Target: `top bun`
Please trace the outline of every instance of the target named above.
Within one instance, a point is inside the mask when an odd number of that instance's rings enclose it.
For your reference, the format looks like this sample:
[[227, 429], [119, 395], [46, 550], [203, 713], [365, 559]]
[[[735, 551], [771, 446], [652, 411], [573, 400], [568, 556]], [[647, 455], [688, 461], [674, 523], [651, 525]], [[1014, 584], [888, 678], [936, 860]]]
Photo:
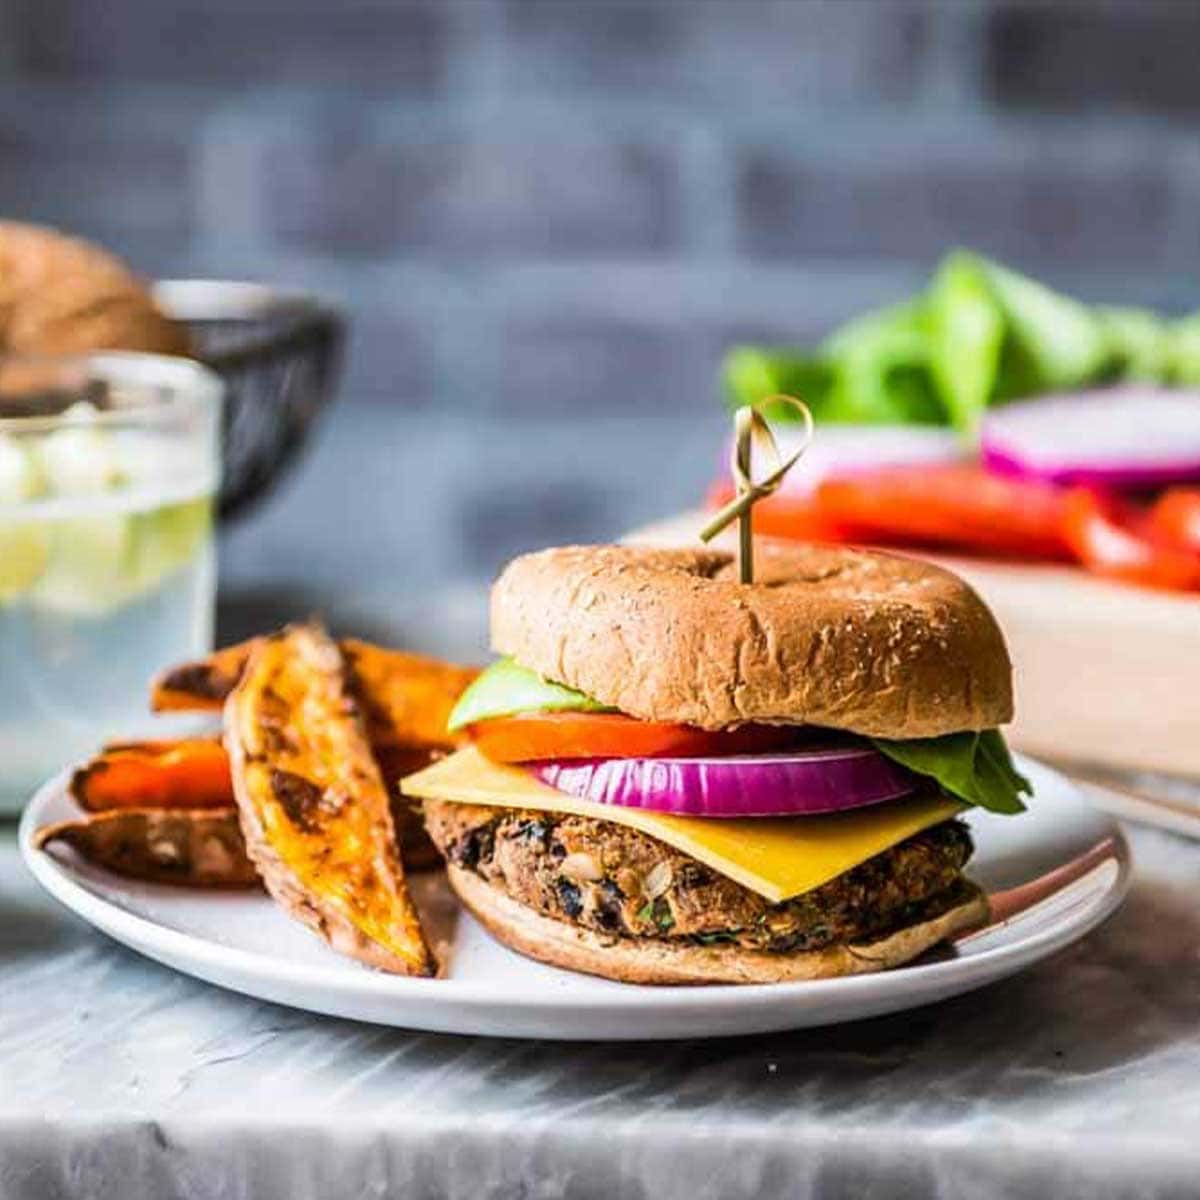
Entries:
[[179, 355], [190, 352], [186, 330], [157, 310], [146, 287], [115, 257], [87, 243], [39, 226], [0, 221], [0, 353], [57, 356], [107, 349], [129, 350]]
[[989, 610], [965, 582], [944, 569], [913, 559], [856, 549], [759, 541], [755, 553], [756, 582], [741, 585], [732, 556], [719, 551], [576, 545], [518, 557], [502, 574], [491, 592], [491, 629], [493, 648], [543, 675], [639, 719], [680, 722], [711, 730], [748, 722], [811, 724], [892, 740], [988, 729], [1012, 720], [1011, 665], [1000, 629]]

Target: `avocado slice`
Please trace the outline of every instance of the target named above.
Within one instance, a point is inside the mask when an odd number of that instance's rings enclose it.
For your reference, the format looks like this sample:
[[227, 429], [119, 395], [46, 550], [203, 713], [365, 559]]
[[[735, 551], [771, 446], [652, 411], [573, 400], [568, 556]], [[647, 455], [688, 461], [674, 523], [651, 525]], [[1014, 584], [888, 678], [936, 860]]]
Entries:
[[508, 658], [503, 658], [491, 665], [463, 692], [449, 717], [447, 727], [452, 732], [483, 720], [533, 711], [615, 712], [582, 693], [549, 680]]

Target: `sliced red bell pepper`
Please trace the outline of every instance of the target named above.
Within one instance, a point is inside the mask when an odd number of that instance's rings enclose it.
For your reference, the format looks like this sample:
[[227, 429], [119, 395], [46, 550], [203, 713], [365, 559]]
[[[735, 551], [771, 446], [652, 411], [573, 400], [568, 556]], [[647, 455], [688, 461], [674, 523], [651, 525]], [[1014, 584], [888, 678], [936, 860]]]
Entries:
[[[813, 494], [776, 493], [758, 502], [752, 509], [752, 528], [757, 535], [804, 541], [843, 543], [856, 540], [853, 531], [843, 527], [822, 511]], [[734, 497], [734, 489], [731, 483], [720, 483], [711, 488], [706, 501], [708, 508], [718, 509]]]
[[816, 501], [821, 512], [836, 524], [854, 530], [857, 539], [898, 544], [920, 544], [975, 553], [1029, 559], [1066, 560], [1070, 552], [1062, 537], [1062, 490], [1050, 484], [995, 476], [976, 465], [949, 464], [888, 468], [826, 480], [817, 488]]
[[[825, 479], [808, 495], [777, 493], [756, 505], [752, 516], [757, 533], [800, 539], [932, 547], [978, 554], [1040, 560], [1070, 560], [1071, 553], [1062, 536], [1062, 489], [1053, 485], [992, 475], [974, 464], [922, 465], [887, 467]], [[721, 498], [732, 494], [727, 487]]]
[[1150, 528], [1157, 539], [1175, 547], [1200, 553], [1200, 488], [1175, 487], [1168, 490], [1158, 499], [1151, 509], [1148, 520]]
[[1112, 495], [1087, 488], [1074, 488], [1067, 493], [1064, 504], [1063, 533], [1081, 563], [1095, 573], [1130, 583], [1170, 590], [1200, 590], [1200, 553], [1169, 544], [1156, 535], [1153, 525], [1144, 511]]

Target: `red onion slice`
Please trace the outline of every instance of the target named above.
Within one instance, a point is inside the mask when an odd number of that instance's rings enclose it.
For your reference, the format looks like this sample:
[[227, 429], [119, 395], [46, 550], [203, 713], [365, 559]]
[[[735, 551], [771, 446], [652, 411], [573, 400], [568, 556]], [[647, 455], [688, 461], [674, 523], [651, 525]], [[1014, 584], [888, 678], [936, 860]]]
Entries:
[[690, 817], [731, 818], [791, 816], [832, 812], [868, 806], [904, 796], [916, 789], [916, 776], [866, 744], [785, 753], [707, 758], [654, 758], [558, 760], [528, 764], [528, 769], [542, 781], [569, 795], [594, 802]]
[[1200, 480], [1200, 392], [1129, 386], [1076, 394], [1050, 396], [1000, 406], [988, 412], [982, 425], [980, 447], [983, 464], [991, 471], [1057, 483], [1129, 488], [1161, 486]]

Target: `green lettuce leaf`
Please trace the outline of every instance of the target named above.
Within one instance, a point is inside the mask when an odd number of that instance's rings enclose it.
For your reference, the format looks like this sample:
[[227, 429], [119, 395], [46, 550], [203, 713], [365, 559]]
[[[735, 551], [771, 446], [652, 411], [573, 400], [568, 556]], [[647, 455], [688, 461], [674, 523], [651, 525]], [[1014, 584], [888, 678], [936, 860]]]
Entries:
[[1044, 391], [1069, 390], [1100, 378], [1110, 361], [1110, 347], [1101, 322], [1090, 308], [1030, 278], [981, 257], [975, 257], [1003, 314], [1008, 328], [997, 392], [1005, 398]]
[[[772, 348], [734, 347], [726, 355], [722, 374], [731, 407], [752, 404], [779, 392], [804, 399], [817, 422], [874, 424], [943, 423], [944, 417], [929, 368], [923, 313], [919, 303], [911, 302], [868, 313], [843, 326], [813, 354]], [[784, 408], [765, 414], [784, 422], [798, 420], [793, 410]]]
[[977, 258], [966, 252], [954, 252], [941, 262], [926, 299], [930, 365], [951, 424], [962, 432], [973, 434], [995, 392], [1005, 331], [1004, 317]]
[[1176, 322], [1169, 331], [1169, 352], [1171, 382], [1187, 386], [1200, 386], [1200, 313], [1195, 313]]
[[[754, 404], [771, 395], [784, 394], [803, 399], [815, 416], [827, 420], [826, 401], [832, 385], [832, 368], [830, 363], [821, 355], [802, 355], [795, 352], [743, 346], [730, 349], [726, 354], [723, 369], [724, 382], [731, 408]], [[784, 423], [797, 422], [799, 418], [793, 408], [779, 405], [775, 410], [768, 408], [767, 417]]]
[[1095, 310], [1109, 344], [1111, 360], [1110, 372], [1113, 378], [1155, 383], [1167, 380], [1170, 371], [1172, 342], [1167, 323], [1150, 310], [1127, 307], [1100, 307]]
[[480, 674], [459, 698], [448, 719], [447, 729], [454, 731], [479, 721], [529, 711], [613, 711], [579, 692], [548, 680], [508, 658], [497, 661]]
[[945, 791], [971, 804], [997, 813], [1016, 814], [1026, 810], [1020, 796], [1032, 794], [1030, 782], [1016, 770], [1003, 738], [998, 730], [989, 730], [981, 733], [967, 732], [932, 738], [901, 740], [871, 739], [879, 751], [912, 771], [935, 779]]
[[941, 424], [946, 419], [930, 369], [929, 347], [923, 303], [920, 298], [864, 314], [839, 329], [822, 344], [822, 350], [833, 365], [833, 383], [828, 397], [826, 419], [841, 423], [888, 424]]
[[[942, 424], [971, 435], [988, 405], [1013, 399], [1127, 380], [1200, 387], [1200, 313], [1171, 324], [1147, 308], [1087, 305], [978, 254], [957, 249], [942, 259], [927, 289], [905, 301], [861, 315], [841, 326], [814, 350], [741, 346], [729, 350], [722, 371], [731, 404], [738, 406], [781, 392], [804, 398], [818, 422], [862, 424]], [[788, 409], [771, 414], [784, 421], [797, 419]]]

